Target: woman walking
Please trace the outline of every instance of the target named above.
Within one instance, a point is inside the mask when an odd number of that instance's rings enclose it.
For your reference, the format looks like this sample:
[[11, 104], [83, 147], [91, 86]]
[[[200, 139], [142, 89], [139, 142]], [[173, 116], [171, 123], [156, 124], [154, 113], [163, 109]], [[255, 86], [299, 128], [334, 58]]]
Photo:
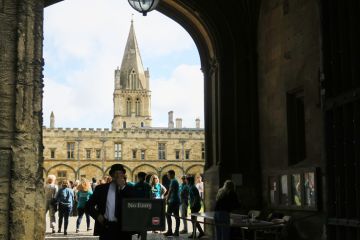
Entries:
[[82, 178], [80, 183], [77, 189], [77, 204], [78, 216], [76, 226], [76, 233], [80, 232], [79, 231], [79, 228], [84, 214], [86, 215], [87, 231], [91, 230], [90, 227], [90, 214], [85, 212], [85, 206], [91, 195], [93, 194], [90, 182], [89, 182], [84, 178]]
[[[200, 211], [201, 207], [201, 197], [199, 192], [194, 182], [195, 182], [195, 178], [193, 176], [189, 176], [186, 178], [189, 189], [189, 197], [190, 207], [191, 213], [197, 213]], [[200, 238], [204, 236], [204, 232], [199, 222], [196, 221], [198, 217], [194, 216], [191, 216], [191, 218], [193, 226], [193, 233], [188, 237], [191, 238], [196, 238], [196, 227], [199, 231], [199, 235], [198, 238]]]
[[57, 198], [56, 198], [59, 205], [59, 220], [58, 233], [62, 232], [61, 231], [62, 224], [64, 218], [64, 235], [67, 235], [67, 230], [69, 217], [71, 213], [73, 205], [74, 197], [73, 191], [70, 187], [69, 181], [64, 179], [61, 183], [61, 189], [58, 191]]
[[56, 222], [55, 217], [55, 212], [57, 211], [56, 198], [58, 190], [58, 188], [56, 184], [55, 185], [56, 177], [55, 175], [49, 175], [47, 181], [46, 188], [45, 186], [46, 205], [46, 209], [45, 213], [47, 213], [49, 211], [50, 222], [50, 226], [52, 230], [52, 233], [55, 233], [55, 226]]

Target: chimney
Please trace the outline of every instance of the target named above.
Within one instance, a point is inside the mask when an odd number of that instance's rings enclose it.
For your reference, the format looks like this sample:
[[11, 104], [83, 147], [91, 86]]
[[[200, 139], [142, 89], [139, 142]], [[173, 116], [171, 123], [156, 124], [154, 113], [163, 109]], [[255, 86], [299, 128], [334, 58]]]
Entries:
[[173, 115], [173, 111], [169, 111], [168, 114], [168, 128], [174, 128]]
[[182, 119], [180, 118], [176, 118], [176, 128], [182, 128]]
[[50, 119], [50, 128], [55, 128], [55, 117], [53, 112], [51, 112]]
[[196, 128], [200, 128], [200, 119], [198, 118], [195, 119], [196, 124]]

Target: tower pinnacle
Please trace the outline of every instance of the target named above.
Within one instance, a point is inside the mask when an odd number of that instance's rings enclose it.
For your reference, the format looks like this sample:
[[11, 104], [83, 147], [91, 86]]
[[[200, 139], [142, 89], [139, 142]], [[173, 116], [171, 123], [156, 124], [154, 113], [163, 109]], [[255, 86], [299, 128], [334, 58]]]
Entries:
[[50, 128], [55, 128], [55, 117], [53, 112], [52, 110], [50, 117]]

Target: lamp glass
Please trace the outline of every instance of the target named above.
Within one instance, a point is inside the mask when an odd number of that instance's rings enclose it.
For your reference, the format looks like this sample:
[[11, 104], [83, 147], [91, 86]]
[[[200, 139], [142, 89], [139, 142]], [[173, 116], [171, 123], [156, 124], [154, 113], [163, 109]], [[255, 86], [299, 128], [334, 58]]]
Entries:
[[158, 4], [159, 0], [128, 0], [129, 3], [131, 7], [135, 9], [135, 10], [144, 14], [145, 16], [146, 14], [146, 13], [154, 9], [155, 9]]

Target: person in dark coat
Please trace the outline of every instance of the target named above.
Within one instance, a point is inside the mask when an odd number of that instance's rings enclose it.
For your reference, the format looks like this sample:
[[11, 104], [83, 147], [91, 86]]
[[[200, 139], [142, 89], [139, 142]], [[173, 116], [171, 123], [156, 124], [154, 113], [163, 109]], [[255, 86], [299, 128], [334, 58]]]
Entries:
[[[195, 185], [195, 178], [192, 176], [188, 176], [187, 179], [189, 191], [189, 197], [190, 207], [191, 213], [199, 213], [199, 212], [201, 208], [201, 197], [197, 187]], [[204, 236], [204, 232], [199, 222], [197, 222], [197, 217], [195, 216], [191, 216], [194, 231], [189, 235], [189, 238], [200, 238]], [[196, 237], [196, 227], [199, 231], [199, 236]]]
[[141, 198], [150, 199], [151, 197], [151, 186], [146, 181], [145, 183], [146, 173], [144, 172], [140, 172], [137, 174], [138, 180], [138, 182], [134, 185], [134, 189], [136, 198]]
[[[151, 186], [146, 181], [145, 183], [146, 173], [144, 172], [140, 172], [137, 174], [138, 180], [138, 181], [134, 186], [134, 193], [136, 198], [150, 199], [151, 197]], [[147, 232], [145, 231], [143, 231], [138, 234], [141, 235], [141, 240], [143, 240], [147, 239]]]
[[226, 240], [230, 239], [230, 212], [240, 208], [240, 203], [238, 199], [235, 191], [235, 187], [234, 183], [230, 180], [226, 180], [223, 187], [219, 189], [216, 198], [215, 212], [214, 219], [216, 224], [216, 240]]
[[122, 231], [121, 214], [121, 207], [122, 199], [127, 198], [132, 198], [134, 195], [133, 187], [126, 184], [125, 175], [126, 171], [122, 164], [113, 164], [109, 172], [112, 178], [112, 182], [100, 185], [97, 186], [93, 194], [88, 201], [84, 210], [89, 213], [91, 217], [95, 219], [94, 236], [99, 236], [99, 240], [113, 240], [118, 239], [127, 240], [131, 240], [132, 233], [128, 232]]

